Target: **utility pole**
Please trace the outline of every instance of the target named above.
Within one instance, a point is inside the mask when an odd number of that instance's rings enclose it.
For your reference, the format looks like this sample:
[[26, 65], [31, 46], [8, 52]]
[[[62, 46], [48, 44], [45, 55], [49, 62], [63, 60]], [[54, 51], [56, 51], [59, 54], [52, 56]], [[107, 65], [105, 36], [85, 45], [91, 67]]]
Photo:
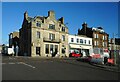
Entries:
[[115, 48], [115, 36], [114, 38], [115, 34], [113, 32], [113, 37], [114, 45], [113, 43], [114, 55], [114, 63], [116, 66], [116, 59]]

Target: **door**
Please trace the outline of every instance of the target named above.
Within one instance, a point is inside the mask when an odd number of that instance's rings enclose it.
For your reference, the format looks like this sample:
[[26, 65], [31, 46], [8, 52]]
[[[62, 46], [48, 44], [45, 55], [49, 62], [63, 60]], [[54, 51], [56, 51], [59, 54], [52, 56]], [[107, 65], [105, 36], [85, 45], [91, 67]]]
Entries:
[[36, 55], [40, 55], [40, 47], [36, 47]]

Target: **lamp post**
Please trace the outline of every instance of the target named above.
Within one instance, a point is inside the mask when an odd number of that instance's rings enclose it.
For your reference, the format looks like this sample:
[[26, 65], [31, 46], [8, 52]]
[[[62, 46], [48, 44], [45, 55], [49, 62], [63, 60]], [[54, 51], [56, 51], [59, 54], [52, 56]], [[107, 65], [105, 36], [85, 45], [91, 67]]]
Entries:
[[118, 34], [114, 34], [113, 32], [113, 42], [114, 40], [113, 46], [114, 52], [114, 56], [115, 66], [116, 64], [116, 58], [115, 47], [115, 37], [116, 35], [120, 36]]
[[113, 32], [113, 44], [114, 56], [114, 63], [116, 66], [116, 60], [115, 49], [115, 40], [114, 36], [115, 36]]

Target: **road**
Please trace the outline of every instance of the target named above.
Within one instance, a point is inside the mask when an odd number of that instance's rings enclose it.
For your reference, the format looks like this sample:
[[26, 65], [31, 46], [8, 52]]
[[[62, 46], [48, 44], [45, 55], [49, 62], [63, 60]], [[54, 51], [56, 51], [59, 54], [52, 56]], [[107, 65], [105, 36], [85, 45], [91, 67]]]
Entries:
[[119, 73], [107, 70], [106, 70], [103, 68], [93, 66], [87, 63], [82, 62], [78, 61], [74, 58], [65, 58], [67, 59], [61, 58], [41, 58], [37, 57], [33, 58], [29, 57], [10, 57], [4, 56], [2, 59], [2, 80], [118, 80], [118, 74]]

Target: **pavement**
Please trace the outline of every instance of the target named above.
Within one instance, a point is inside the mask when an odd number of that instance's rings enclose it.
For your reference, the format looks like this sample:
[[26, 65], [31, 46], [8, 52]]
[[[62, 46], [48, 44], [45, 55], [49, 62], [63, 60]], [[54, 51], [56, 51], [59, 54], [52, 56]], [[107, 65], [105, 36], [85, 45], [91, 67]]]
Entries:
[[119, 72], [120, 74], [120, 68], [117, 66], [112, 66], [106, 65], [96, 64], [92, 64], [90, 65], [96, 66], [102, 68], [104, 68], [104, 70], [114, 71], [115, 72]]
[[79, 61], [77, 61], [77, 58], [49, 58], [31, 57], [3, 57], [2, 62], [2, 79], [5, 80], [117, 80], [118, 78], [118, 73], [114, 71], [109, 70], [98, 66], [92, 65], [88, 63]]
[[85, 60], [83, 60], [80, 58], [75, 59], [80, 62], [88, 63], [89, 64], [95, 67], [99, 67], [98, 68], [103, 70], [116, 72], [120, 72], [120, 66], [118, 65], [109, 65], [105, 64], [107, 65], [103, 64], [93, 63], [91, 63]]

